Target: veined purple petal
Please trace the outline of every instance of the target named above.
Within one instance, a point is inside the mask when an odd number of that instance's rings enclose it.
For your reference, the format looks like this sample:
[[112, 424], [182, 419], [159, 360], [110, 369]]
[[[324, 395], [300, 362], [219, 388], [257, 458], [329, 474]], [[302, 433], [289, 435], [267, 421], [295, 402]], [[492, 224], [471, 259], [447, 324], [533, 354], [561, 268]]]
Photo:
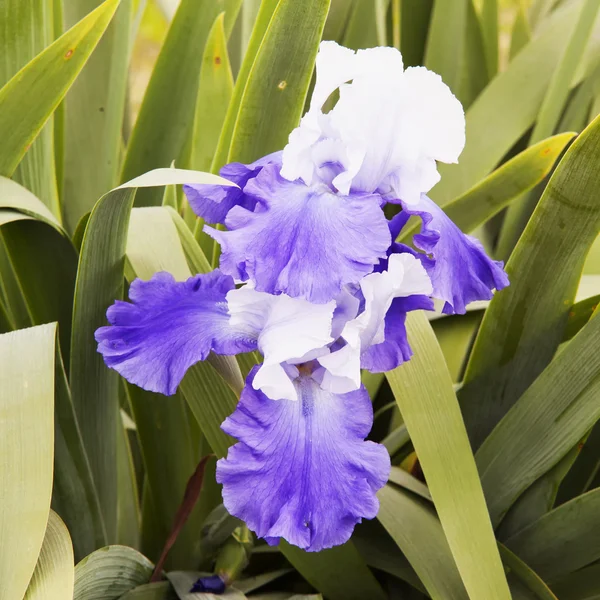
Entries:
[[244, 188], [248, 181], [257, 176], [264, 166], [270, 164], [276, 164], [281, 165], [281, 151], [267, 155], [248, 165], [236, 162], [227, 164], [220, 169], [219, 175], [224, 178], [237, 184], [239, 188], [228, 186], [196, 184], [189, 184], [183, 186], [187, 199], [195, 213], [209, 223], [223, 223], [228, 212], [235, 206], [239, 205], [249, 210], [253, 210], [256, 204], [256, 199], [244, 193]]
[[419, 203], [415, 205], [408, 205], [402, 201], [403, 210], [410, 215], [418, 215], [422, 220], [421, 233], [414, 235], [414, 243], [416, 247], [431, 255], [435, 260], [431, 263], [424, 263], [434, 287], [433, 297], [446, 301], [442, 312], [446, 314], [463, 314], [466, 310], [466, 305], [474, 301], [492, 299], [492, 289], [500, 290], [510, 284], [501, 261], [495, 261], [488, 257], [482, 245], [477, 239], [461, 232], [441, 208], [426, 196], [422, 194]]
[[230, 231], [205, 230], [222, 245], [221, 270], [237, 278], [254, 280], [257, 290], [275, 294], [284, 293], [318, 303], [324, 303], [336, 298], [344, 284], [355, 283], [372, 271], [379, 258], [384, 257], [391, 240], [387, 222], [379, 205], [380, 198], [375, 195], [340, 196], [332, 193], [324, 186], [317, 188], [308, 187], [299, 181], [291, 182], [281, 178], [277, 165], [266, 167], [246, 185], [245, 191], [260, 200], [253, 213], [241, 206], [232, 208], [225, 222]]
[[195, 276], [183, 282], [176, 282], [171, 274], [164, 272], [157, 273], [148, 282], [137, 279], [131, 284], [129, 295], [131, 302], [117, 301], [108, 309], [107, 316], [110, 326], [102, 327], [95, 332], [99, 352], [103, 355], [105, 363], [131, 382], [147, 390], [170, 395], [174, 394], [187, 369], [197, 362], [205, 359], [211, 351], [221, 354], [233, 354], [256, 349], [256, 340], [238, 330], [230, 327], [225, 294], [235, 287], [232, 278], [216, 270], [210, 273]]
[[433, 310], [433, 302], [429, 297], [422, 295], [395, 298], [385, 317], [385, 341], [370, 347], [361, 355], [361, 368], [366, 369], [373, 373], [378, 373], [390, 371], [410, 359], [413, 353], [408, 342], [405, 324], [407, 312], [415, 310]]
[[374, 518], [379, 510], [375, 492], [387, 482], [390, 466], [389, 455], [383, 446], [364, 440], [373, 424], [372, 404], [364, 387], [353, 392], [337, 395], [323, 391], [311, 376], [300, 376], [295, 382], [300, 400], [269, 400], [262, 392], [251, 389], [255, 370], [250, 373], [236, 411], [223, 424], [222, 429], [240, 441], [229, 450], [227, 458], [219, 461], [217, 467], [217, 481], [222, 483], [224, 504], [231, 514], [243, 520], [259, 536], [274, 544], [281, 538], [308, 551], [317, 551], [344, 543], [348, 540], [356, 524], [364, 518]]

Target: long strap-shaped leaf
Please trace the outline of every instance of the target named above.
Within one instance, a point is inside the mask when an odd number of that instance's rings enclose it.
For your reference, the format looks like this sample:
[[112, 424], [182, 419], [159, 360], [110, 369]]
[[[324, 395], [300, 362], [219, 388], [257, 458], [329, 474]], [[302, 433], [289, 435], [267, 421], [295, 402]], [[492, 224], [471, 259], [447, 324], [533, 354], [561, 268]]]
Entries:
[[73, 549], [68, 529], [59, 517], [54, 511], [50, 511], [47, 526], [43, 543], [36, 567], [23, 600], [72, 600], [74, 587], [74, 562]]
[[392, 485], [387, 485], [377, 493], [381, 505], [378, 518], [410, 562], [432, 598], [452, 600], [467, 600], [468, 596], [438, 519], [431, 507], [426, 502], [407, 492]]
[[0, 541], [0, 600], [12, 600], [23, 597], [34, 570], [43, 541], [50, 508], [50, 500], [52, 492], [54, 367], [56, 324], [50, 324], [0, 335], [0, 408], [2, 417], [0, 421]]
[[157, 169], [137, 178], [110, 192], [98, 201], [88, 220], [81, 248], [75, 293], [71, 347], [70, 380], [73, 400], [99, 496], [109, 542], [116, 538], [117, 479], [116, 458], [119, 377], [115, 372], [107, 369], [97, 351], [94, 336], [95, 330], [106, 323], [105, 311], [123, 292], [126, 241], [130, 213], [136, 188], [162, 186], [177, 183], [230, 183], [214, 175], [174, 169]]
[[[575, 133], [563, 133], [549, 138], [523, 151], [505, 163], [480, 182], [460, 196], [443, 205], [444, 210], [462, 231], [469, 233], [498, 213], [522, 193], [531, 189], [545, 178], [568, 143], [575, 137]], [[404, 228], [400, 240], [408, 243], [414, 234], [419, 231], [421, 225], [417, 222]]]
[[541, 374], [496, 427], [478, 451], [476, 457], [493, 522], [497, 524], [512, 504], [527, 487], [556, 464], [579, 442], [600, 417], [600, 406], [597, 400], [600, 387], [600, 357], [595, 350], [600, 342], [600, 318], [595, 316]]
[[[151, 169], [168, 167], [174, 160], [179, 162], [187, 142], [192, 137], [194, 112], [204, 48], [210, 28], [218, 14], [224, 10], [225, 0], [182, 0], [175, 15], [155, 66], [131, 137], [121, 177], [126, 181]], [[137, 199], [137, 205], [144, 206], [160, 205], [162, 197], [161, 190], [144, 190]], [[162, 115], [157, 123], [156, 115]]]
[[545, 579], [550, 582], [554, 581], [600, 559], [600, 489], [596, 489], [570, 501], [548, 513], [508, 540], [505, 544]]
[[563, 337], [570, 307], [573, 303], [586, 256], [590, 247], [600, 231], [600, 205], [597, 200], [597, 191], [600, 185], [600, 121], [599, 117], [582, 133], [565, 154], [548, 184], [541, 199], [506, 268], [511, 285], [493, 298], [483, 320], [465, 376], [465, 385], [460, 394], [465, 419], [473, 445], [477, 448], [493, 428], [550, 361]]
[[[15, 73], [42, 51], [54, 40], [53, 31], [53, 0], [34, 0], [27, 2], [20, 0], [5, 0], [0, 7], [0, 47], [2, 51], [3, 59], [0, 63], [0, 86], [4, 85]], [[55, 167], [53, 154], [54, 148], [53, 124], [51, 119], [30, 148], [15, 173], [15, 180], [21, 183], [39, 197], [52, 211], [56, 216], [60, 215]]]
[[[118, 184], [122, 146], [123, 119], [125, 114], [131, 43], [130, 37], [133, 31], [133, 0], [122, 0], [120, 5], [106, 33], [67, 96], [63, 106], [64, 129], [63, 134], [63, 155], [58, 158], [62, 164], [61, 200], [66, 229], [74, 231], [80, 218], [93, 208], [95, 201], [105, 192]], [[100, 0], [67, 0], [64, 4], [64, 20], [67, 27], [74, 23], [100, 4]]]
[[[558, 123], [568, 98], [574, 73], [580, 63], [593, 28], [600, 5], [597, 0], [585, 0], [580, 10], [579, 17], [571, 34], [564, 52], [552, 76], [548, 89], [541, 106], [529, 143], [534, 144], [553, 133]], [[509, 256], [534, 209], [539, 197], [536, 193], [525, 195], [514, 203], [508, 210], [502, 225], [501, 233], [497, 246], [497, 255], [504, 259]]]
[[121, 0], [106, 0], [105, 2], [57, 40], [22, 69], [0, 90], [0, 137], [2, 144], [0, 151], [0, 174], [10, 176], [43, 126], [54, 111], [85, 64], [107, 27]]
[[387, 374], [394, 395], [406, 424], [421, 464], [442, 525], [463, 581], [471, 599], [510, 599], [510, 594], [500, 559], [476, 466], [451, 380], [440, 348], [429, 323], [422, 312], [408, 314], [407, 323], [409, 342], [415, 354], [410, 361]]
[[[571, 31], [578, 16], [581, 0], [563, 5], [552, 15], [543, 31], [511, 62], [507, 70], [497, 76], [485, 89], [469, 109], [466, 118], [468, 132], [483, 132], [483, 135], [469, 135], [458, 165], [440, 165], [441, 181], [431, 192], [431, 197], [442, 204], [462, 194], [491, 171], [535, 121], [546, 90], [564, 48], [560, 42]], [[600, 25], [597, 21], [583, 64], [589, 64], [588, 59], [597, 55]], [[569, 85], [576, 86], [580, 81], [583, 73], [577, 72]], [[519, 99], [518, 104], [513, 101], [514, 97]]]

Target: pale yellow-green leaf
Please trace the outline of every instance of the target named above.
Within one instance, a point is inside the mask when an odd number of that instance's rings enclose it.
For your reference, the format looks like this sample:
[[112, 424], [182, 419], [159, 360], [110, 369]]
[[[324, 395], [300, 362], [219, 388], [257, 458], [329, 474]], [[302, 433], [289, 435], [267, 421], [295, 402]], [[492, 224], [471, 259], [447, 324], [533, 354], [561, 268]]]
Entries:
[[66, 526], [57, 514], [51, 510], [49, 516], [45, 535], [42, 547], [35, 570], [26, 592], [24, 600], [73, 600], [74, 580], [74, 559], [72, 542]]
[[44, 538], [49, 513], [52, 487], [54, 428], [53, 418], [55, 341], [56, 331], [55, 323], [3, 334], [0, 338], [0, 451], [0, 600], [14, 600], [23, 598], [37, 562]]

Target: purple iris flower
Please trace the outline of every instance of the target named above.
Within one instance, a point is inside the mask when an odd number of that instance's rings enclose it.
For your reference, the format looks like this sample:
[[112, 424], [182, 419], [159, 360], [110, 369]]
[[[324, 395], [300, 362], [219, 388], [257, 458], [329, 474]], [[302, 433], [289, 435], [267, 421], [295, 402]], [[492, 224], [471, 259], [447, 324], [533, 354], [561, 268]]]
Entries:
[[[271, 544], [282, 538], [306, 550], [316, 551], [346, 542], [359, 520], [376, 516], [378, 505], [376, 493], [387, 481], [391, 461], [384, 447], [366, 439], [373, 422], [371, 402], [360, 378], [361, 368], [377, 373], [393, 369], [412, 357], [405, 330], [406, 312], [433, 308], [433, 297], [445, 301], [444, 312], [463, 312], [470, 301], [490, 298], [493, 290], [509, 284], [501, 265], [488, 258], [478, 241], [463, 234], [426, 195], [439, 178], [436, 161], [455, 162], [463, 148], [465, 123], [462, 107], [438, 76], [422, 68], [403, 69], [401, 53], [388, 47], [354, 52], [331, 42], [323, 42], [317, 60], [317, 78], [309, 110], [283, 150], [248, 165], [228, 164], [220, 172], [239, 187], [189, 185], [184, 188], [193, 209], [209, 223], [223, 223], [228, 230], [204, 229], [222, 245], [220, 269], [182, 282], [160, 272], [149, 281], [133, 281], [129, 302], [116, 302], [108, 311], [109, 326], [100, 328], [95, 335], [105, 362], [131, 382], [152, 391], [173, 395], [188, 368], [212, 353], [229, 355], [257, 350], [264, 360], [250, 372], [236, 410], [222, 425], [224, 431], [239, 440], [218, 463], [217, 472], [226, 508]], [[422, 219], [422, 229], [409, 248], [393, 241], [412, 214]], [[400, 215], [388, 223], [382, 209], [389, 202], [402, 205]], [[326, 99], [337, 89], [340, 99], [328, 114], [321, 112]]]

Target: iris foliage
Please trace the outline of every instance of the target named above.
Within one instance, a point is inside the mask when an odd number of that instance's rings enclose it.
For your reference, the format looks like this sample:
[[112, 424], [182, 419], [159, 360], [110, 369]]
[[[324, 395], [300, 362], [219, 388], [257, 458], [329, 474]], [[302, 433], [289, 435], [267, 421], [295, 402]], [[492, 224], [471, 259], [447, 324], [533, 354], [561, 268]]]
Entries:
[[[510, 13], [493, 0], [254, 0], [0, 0], [0, 312], [0, 599], [141, 599], [246, 598], [584, 600], [600, 597], [600, 352], [598, 235], [600, 231], [600, 21], [598, 0], [536, 0], [518, 3]], [[141, 105], [134, 116], [128, 79], [134, 44], [158, 10], [164, 10], [164, 39]], [[155, 572], [155, 566], [168, 540], [172, 547]]]

